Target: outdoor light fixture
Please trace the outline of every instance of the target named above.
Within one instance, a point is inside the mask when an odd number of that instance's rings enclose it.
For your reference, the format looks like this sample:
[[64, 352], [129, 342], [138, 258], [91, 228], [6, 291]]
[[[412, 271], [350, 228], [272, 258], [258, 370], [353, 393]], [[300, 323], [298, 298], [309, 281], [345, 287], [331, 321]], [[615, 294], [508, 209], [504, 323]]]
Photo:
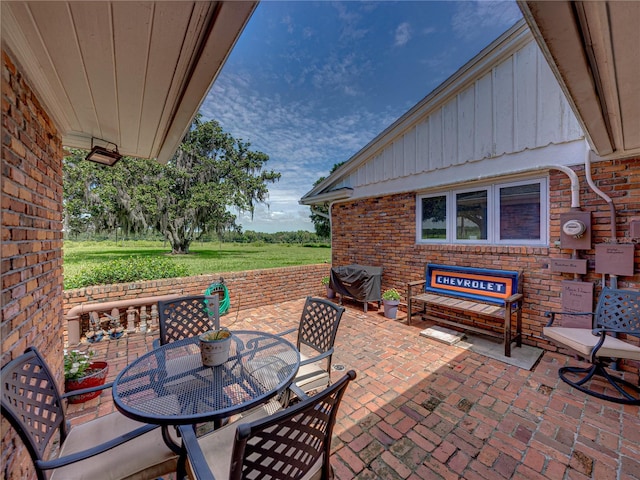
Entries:
[[98, 146], [94, 146], [93, 143], [94, 139], [92, 137], [92, 148], [89, 154], [85, 158], [86, 160], [94, 162], [99, 164], [108, 166], [112, 166], [120, 160], [122, 156], [118, 151], [117, 145], [110, 142], [104, 142], [108, 145], [110, 144], [115, 146], [114, 150], [110, 150], [105, 147]]

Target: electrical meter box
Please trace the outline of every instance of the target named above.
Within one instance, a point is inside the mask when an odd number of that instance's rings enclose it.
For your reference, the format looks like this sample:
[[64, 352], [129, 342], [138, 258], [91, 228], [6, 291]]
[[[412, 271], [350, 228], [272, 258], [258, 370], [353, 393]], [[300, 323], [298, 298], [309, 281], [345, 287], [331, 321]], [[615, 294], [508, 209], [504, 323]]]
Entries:
[[591, 216], [590, 212], [578, 211], [572, 211], [560, 214], [560, 241], [562, 249], [587, 250], [591, 249]]
[[599, 244], [595, 246], [595, 263], [596, 273], [626, 276], [630, 276], [634, 275], [634, 252], [635, 248], [634, 244]]

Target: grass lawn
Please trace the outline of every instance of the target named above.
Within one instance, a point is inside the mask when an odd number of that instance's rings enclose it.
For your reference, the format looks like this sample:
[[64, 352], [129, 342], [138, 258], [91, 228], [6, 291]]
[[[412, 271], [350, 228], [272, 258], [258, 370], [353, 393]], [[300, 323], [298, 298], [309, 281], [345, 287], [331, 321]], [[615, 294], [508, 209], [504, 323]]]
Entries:
[[269, 268], [323, 263], [331, 261], [331, 249], [327, 247], [305, 247], [300, 245], [278, 244], [247, 244], [211, 242], [207, 243], [194, 242], [191, 246], [189, 255], [170, 255], [170, 246], [160, 241], [128, 241], [116, 243], [112, 241], [88, 241], [78, 242], [66, 240], [63, 247], [64, 261], [64, 276], [68, 278], [77, 274], [82, 270], [102, 262], [135, 256], [170, 256], [177, 262], [186, 266], [190, 275]]

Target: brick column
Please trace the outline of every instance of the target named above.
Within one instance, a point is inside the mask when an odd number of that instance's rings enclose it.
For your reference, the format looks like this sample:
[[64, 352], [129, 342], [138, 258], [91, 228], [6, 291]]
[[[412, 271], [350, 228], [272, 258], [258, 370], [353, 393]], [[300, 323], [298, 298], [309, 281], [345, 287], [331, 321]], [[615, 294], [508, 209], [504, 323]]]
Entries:
[[[1, 359], [2, 365], [21, 354], [28, 346], [34, 346], [42, 352], [61, 385], [63, 376], [62, 283], [62, 225], [63, 197], [62, 164], [63, 150], [60, 136], [50, 117], [41, 104], [9, 52], [2, 49], [2, 170], [1, 197], [2, 266], [0, 275], [2, 280]], [[6, 479], [24, 479], [35, 478], [32, 465], [25, 448], [4, 419], [1, 426], [2, 438], [1, 461]]]

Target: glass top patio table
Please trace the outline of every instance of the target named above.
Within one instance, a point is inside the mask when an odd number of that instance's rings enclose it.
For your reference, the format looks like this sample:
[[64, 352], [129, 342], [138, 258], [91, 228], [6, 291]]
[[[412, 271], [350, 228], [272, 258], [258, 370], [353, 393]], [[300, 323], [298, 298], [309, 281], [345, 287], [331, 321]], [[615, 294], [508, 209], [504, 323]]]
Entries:
[[252, 408], [283, 392], [291, 383], [299, 368], [300, 354], [294, 345], [285, 339], [276, 335], [255, 331], [232, 331], [229, 360], [220, 366], [208, 367], [202, 364], [198, 337], [189, 338], [164, 345], [142, 356], [123, 369], [114, 382], [112, 390], [114, 402], [119, 411], [130, 418], [146, 423], [165, 425], [193, 424], [219, 420]]

